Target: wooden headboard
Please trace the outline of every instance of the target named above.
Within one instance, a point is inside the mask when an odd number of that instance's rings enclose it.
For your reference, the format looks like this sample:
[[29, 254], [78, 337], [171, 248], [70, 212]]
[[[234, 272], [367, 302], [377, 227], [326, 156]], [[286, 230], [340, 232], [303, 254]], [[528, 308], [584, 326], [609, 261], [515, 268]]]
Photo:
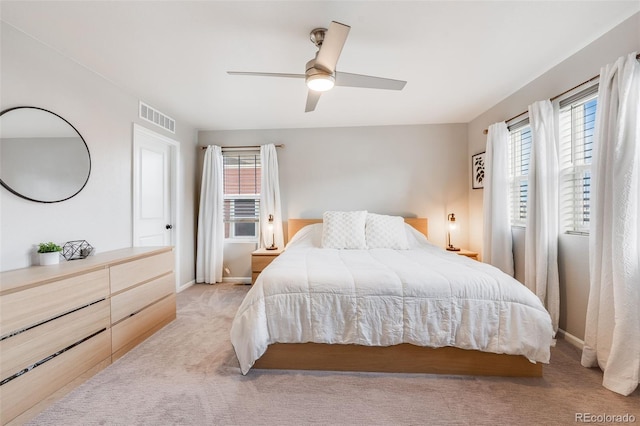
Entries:
[[[287, 237], [287, 241], [291, 239], [297, 232], [305, 226], [312, 224], [318, 223], [322, 223], [322, 219], [288, 219], [288, 224], [287, 229], [288, 233]], [[423, 234], [428, 237], [428, 218], [404, 218], [405, 222]]]

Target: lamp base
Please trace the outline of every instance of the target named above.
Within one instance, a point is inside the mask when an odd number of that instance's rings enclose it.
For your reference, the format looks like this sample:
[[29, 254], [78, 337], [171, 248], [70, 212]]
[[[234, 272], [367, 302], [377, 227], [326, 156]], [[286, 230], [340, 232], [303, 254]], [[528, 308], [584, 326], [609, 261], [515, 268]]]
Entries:
[[264, 249], [269, 250], [276, 250], [279, 248], [277, 247], [276, 246], [272, 244], [270, 247], [267, 247]]
[[460, 251], [460, 248], [455, 247], [450, 245], [451, 246], [446, 247], [446, 250], [449, 251]]

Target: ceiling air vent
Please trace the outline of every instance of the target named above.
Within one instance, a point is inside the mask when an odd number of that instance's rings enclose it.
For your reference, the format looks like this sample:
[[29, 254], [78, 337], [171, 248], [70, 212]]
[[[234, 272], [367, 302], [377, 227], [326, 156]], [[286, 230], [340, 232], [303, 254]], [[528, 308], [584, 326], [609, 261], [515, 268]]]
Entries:
[[139, 110], [139, 116], [143, 119], [159, 126], [170, 132], [175, 134], [175, 120], [169, 117], [155, 109], [144, 103], [140, 101]]

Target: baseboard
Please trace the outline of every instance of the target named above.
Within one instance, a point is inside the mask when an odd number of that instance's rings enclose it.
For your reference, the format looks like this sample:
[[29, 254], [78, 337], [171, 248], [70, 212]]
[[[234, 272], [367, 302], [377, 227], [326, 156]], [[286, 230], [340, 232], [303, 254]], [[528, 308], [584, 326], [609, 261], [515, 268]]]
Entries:
[[195, 284], [195, 280], [192, 280], [182, 285], [177, 289], [177, 293], [179, 293], [185, 290]]
[[561, 329], [558, 329], [558, 334], [565, 340], [572, 345], [580, 350], [582, 350], [584, 346], [584, 341]]
[[251, 284], [251, 277], [223, 277], [222, 280], [223, 283], [229, 283], [244, 284], [248, 285]]

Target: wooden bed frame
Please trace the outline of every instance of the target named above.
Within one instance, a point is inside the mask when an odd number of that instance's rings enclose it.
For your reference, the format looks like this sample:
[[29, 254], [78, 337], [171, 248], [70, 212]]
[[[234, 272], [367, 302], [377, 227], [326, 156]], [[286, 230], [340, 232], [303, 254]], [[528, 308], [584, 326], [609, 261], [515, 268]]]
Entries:
[[[492, 353], [448, 347], [436, 348], [422, 347], [406, 343], [387, 347], [337, 344], [332, 345], [315, 343], [287, 344], [277, 343], [269, 346], [265, 354], [255, 362], [253, 369], [279, 369], [304, 370], [413, 373], [489, 376], [524, 377], [542, 377], [543, 367], [540, 363], [533, 364], [524, 356]], [[289, 239], [306, 225], [322, 222], [322, 219], [288, 219], [288, 235]], [[428, 221], [423, 218], [405, 218], [405, 222], [424, 234], [428, 236]]]

